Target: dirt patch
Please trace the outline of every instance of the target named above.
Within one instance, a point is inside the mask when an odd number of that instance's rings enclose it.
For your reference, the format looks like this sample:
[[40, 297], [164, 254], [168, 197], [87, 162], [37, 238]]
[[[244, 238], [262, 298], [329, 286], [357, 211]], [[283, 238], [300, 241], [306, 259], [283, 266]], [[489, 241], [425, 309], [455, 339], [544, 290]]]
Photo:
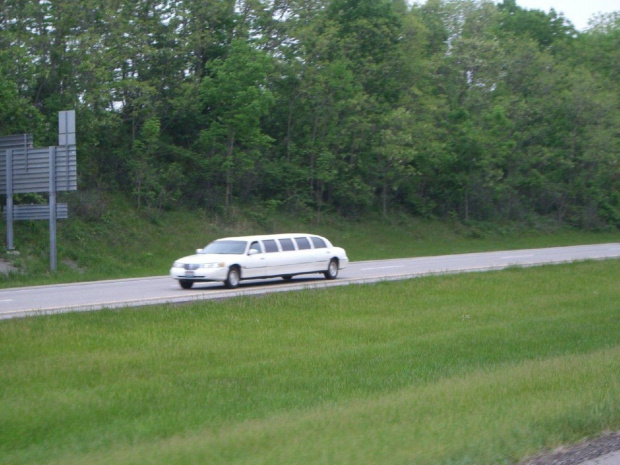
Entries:
[[13, 266], [10, 262], [6, 261], [7, 260], [0, 259], [0, 274], [8, 274], [12, 272], [17, 272], [18, 270], [17, 268]]
[[568, 446], [559, 448], [551, 452], [526, 459], [520, 462], [519, 465], [577, 465], [613, 452], [620, 451], [620, 431], [613, 433], [607, 433], [597, 439], [585, 441], [570, 447]]
[[72, 260], [68, 259], [63, 259], [61, 262], [63, 265], [72, 270], [76, 271], [81, 274], [84, 272], [84, 269], [80, 268], [76, 262]]

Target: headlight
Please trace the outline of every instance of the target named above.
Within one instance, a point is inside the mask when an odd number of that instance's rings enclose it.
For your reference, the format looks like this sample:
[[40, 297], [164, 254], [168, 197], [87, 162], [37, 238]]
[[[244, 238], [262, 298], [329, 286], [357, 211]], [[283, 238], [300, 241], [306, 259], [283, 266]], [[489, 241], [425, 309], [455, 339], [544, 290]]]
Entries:
[[183, 263], [179, 262], [180, 261], [175, 261], [172, 266], [174, 268], [182, 268], [184, 267]]
[[220, 268], [225, 267], [225, 263], [224, 262], [221, 262], [217, 263], [206, 263], [201, 266], [204, 268]]

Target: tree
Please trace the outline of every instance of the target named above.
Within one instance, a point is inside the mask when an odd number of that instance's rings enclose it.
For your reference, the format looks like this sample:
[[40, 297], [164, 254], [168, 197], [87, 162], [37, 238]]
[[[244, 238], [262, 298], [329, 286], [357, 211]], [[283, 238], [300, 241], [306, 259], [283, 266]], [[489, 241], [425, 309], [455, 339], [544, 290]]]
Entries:
[[42, 119], [34, 107], [24, 98], [18, 95], [17, 85], [5, 78], [0, 67], [0, 136], [27, 133], [32, 131], [33, 124], [41, 124]]
[[562, 46], [571, 44], [577, 33], [573, 25], [561, 13], [559, 14], [552, 8], [549, 13], [534, 9], [528, 10], [518, 6], [516, 0], [505, 0], [496, 7], [502, 14], [502, 19], [499, 25], [500, 36], [509, 39], [512, 35], [522, 37], [526, 36], [537, 42], [540, 49], [554, 48], [562, 51]]
[[578, 33], [562, 15], [520, 8], [515, 0], [431, 0], [410, 8], [405, 0], [138, 0], [37, 1], [4, 0], [0, 15], [0, 122], [3, 133], [34, 132], [38, 144], [54, 144], [57, 110], [77, 109], [80, 184], [118, 190], [137, 197], [139, 206], [172, 207], [176, 198], [193, 205], [230, 205], [257, 199], [268, 205], [285, 205], [292, 212], [333, 210], [352, 216], [373, 208], [383, 213], [403, 207], [417, 215], [456, 215], [464, 219], [523, 219], [540, 214], [587, 228], [620, 223], [619, 164], [620, 27], [617, 14], [598, 16], [585, 33]]
[[201, 135], [201, 143], [213, 163], [224, 175], [225, 192], [224, 197], [224, 204], [227, 210], [231, 206], [236, 185], [236, 180], [248, 176], [256, 170], [261, 150], [269, 146], [272, 140], [261, 129], [261, 118], [267, 113], [274, 99], [267, 87], [268, 76], [273, 68], [270, 57], [242, 40], [234, 40], [225, 59], [215, 59], [207, 65], [208, 74], [203, 81], [201, 91], [201, 99], [203, 103], [205, 127]]
[[381, 207], [383, 218], [387, 218], [388, 204], [391, 191], [395, 192], [412, 176], [417, 173], [412, 165], [415, 155], [414, 143], [411, 131], [413, 116], [409, 111], [403, 108], [397, 108], [386, 116], [380, 132], [380, 139], [377, 144], [378, 170], [378, 176], [381, 187]]
[[134, 193], [137, 199], [137, 208], [140, 209], [143, 202], [152, 205], [158, 193], [161, 189], [157, 177], [157, 171], [156, 158], [160, 145], [159, 141], [160, 133], [160, 122], [155, 118], [151, 118], [145, 123], [140, 132], [140, 137], [134, 140], [132, 158], [130, 164], [132, 171], [132, 177], [134, 181]]

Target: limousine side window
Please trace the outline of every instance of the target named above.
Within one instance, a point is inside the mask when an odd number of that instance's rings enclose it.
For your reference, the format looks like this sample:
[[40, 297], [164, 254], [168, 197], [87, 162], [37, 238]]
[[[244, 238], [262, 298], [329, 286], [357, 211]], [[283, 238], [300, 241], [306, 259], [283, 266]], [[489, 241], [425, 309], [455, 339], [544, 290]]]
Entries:
[[287, 238], [282, 238], [284, 239], [279, 239], [280, 245], [283, 251], [291, 251], [295, 250], [295, 248], [292, 240]]
[[315, 249], [322, 248], [326, 248], [327, 246], [324, 240], [318, 237], [312, 236], [311, 235], [311, 239]]
[[300, 250], [310, 249], [311, 247], [309, 242], [307, 238], [303, 237], [297, 237], [299, 238], [295, 238], [299, 251]]
[[265, 248], [266, 253], [268, 253], [279, 252], [278, 247], [275, 240], [269, 239], [271, 240], [263, 240], [263, 244]]

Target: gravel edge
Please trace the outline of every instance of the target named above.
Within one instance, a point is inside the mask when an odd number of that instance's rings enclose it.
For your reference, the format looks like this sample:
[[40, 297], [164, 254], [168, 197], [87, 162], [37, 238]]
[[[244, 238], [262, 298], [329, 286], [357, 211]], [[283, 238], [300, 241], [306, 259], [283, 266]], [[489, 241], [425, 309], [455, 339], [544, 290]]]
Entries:
[[608, 432], [597, 438], [590, 440], [586, 440], [572, 446], [563, 446], [553, 451], [537, 455], [523, 460], [517, 465], [577, 465], [613, 452], [620, 451], [620, 432]]

